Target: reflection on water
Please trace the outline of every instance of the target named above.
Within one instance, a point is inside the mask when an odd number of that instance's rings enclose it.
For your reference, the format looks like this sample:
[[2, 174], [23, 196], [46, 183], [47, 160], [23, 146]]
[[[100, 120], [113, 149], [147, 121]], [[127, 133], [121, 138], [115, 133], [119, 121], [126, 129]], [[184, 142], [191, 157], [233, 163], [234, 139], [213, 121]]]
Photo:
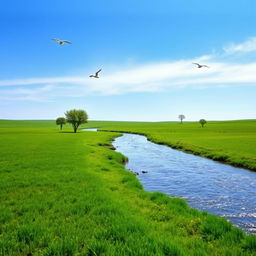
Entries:
[[87, 128], [85, 129], [81, 129], [81, 131], [97, 131], [98, 128]]
[[[253, 172], [223, 164], [204, 158], [189, 154], [147, 141], [146, 137], [138, 135], [128, 134], [124, 134], [123, 136], [116, 138], [113, 144], [117, 150], [129, 158], [126, 168], [139, 173], [138, 177], [146, 190], [151, 191], [160, 191], [172, 196], [182, 197], [187, 200], [190, 206], [202, 210], [218, 215], [224, 216], [237, 226], [243, 229], [248, 233], [256, 234], [256, 172]], [[148, 171], [144, 175], [142, 171]]]

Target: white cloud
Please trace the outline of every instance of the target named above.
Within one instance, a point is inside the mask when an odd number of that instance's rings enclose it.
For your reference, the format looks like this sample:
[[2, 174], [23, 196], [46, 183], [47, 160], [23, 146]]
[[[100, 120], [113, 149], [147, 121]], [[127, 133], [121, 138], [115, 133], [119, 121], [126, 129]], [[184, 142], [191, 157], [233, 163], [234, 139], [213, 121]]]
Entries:
[[64, 83], [81, 82], [81, 80], [85, 79], [82, 77], [49, 77], [43, 78], [36, 78], [18, 79], [4, 80], [0, 80], [0, 86], [13, 86], [26, 85], [43, 84], [47, 84], [51, 83], [53, 84]]
[[224, 51], [229, 54], [240, 53], [246, 53], [256, 51], [256, 37], [252, 37], [250, 38], [244, 42], [240, 44], [236, 44], [232, 43], [225, 47], [224, 46]]
[[[222, 54], [221, 56], [207, 55], [192, 59], [146, 64], [142, 64], [133, 68], [116, 68], [113, 72], [108, 72], [106, 68], [102, 70], [100, 79], [93, 79], [88, 77], [88, 74], [82, 76], [50, 77], [4, 80], [0, 80], [1, 99], [10, 99], [10, 98], [22, 100], [45, 101], [49, 101], [57, 99], [60, 97], [82, 97], [93, 94], [102, 95], [108, 95], [123, 94], [133, 92], [152, 92], [167, 91], [172, 89], [188, 87], [198, 88], [217, 87], [224, 87], [231, 86], [235, 84], [256, 84], [256, 60], [248, 63], [234, 63], [231, 55]], [[256, 36], [239, 45], [235, 45], [225, 48], [225, 52], [231, 53], [256, 50]], [[198, 69], [192, 62], [197, 62], [209, 65], [211, 68], [202, 68]]]
[[1, 100], [12, 101], [30, 101], [43, 102], [47, 102], [51, 101], [49, 96], [49, 92], [51, 92], [54, 88], [54, 86], [52, 85], [46, 85], [41, 87], [35, 88], [23, 88], [7, 89], [1, 90], [1, 94], [0, 98]]

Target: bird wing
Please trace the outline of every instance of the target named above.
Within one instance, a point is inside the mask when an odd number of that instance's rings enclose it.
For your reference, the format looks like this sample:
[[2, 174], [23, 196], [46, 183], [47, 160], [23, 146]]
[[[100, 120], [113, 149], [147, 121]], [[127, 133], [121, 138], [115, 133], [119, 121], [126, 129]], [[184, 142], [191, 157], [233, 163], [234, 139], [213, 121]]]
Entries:
[[60, 40], [56, 38], [52, 38], [51, 40], [53, 40], [57, 42], [60, 41]]
[[66, 40], [63, 40], [62, 42], [71, 44], [71, 42]]
[[97, 77], [98, 75], [101, 71], [103, 69], [98, 70], [95, 74]]
[[191, 63], [199, 66], [201, 65], [197, 63], [196, 63]]
[[210, 66], [205, 65], [201, 65], [204, 67], [210, 68], [208, 67]]

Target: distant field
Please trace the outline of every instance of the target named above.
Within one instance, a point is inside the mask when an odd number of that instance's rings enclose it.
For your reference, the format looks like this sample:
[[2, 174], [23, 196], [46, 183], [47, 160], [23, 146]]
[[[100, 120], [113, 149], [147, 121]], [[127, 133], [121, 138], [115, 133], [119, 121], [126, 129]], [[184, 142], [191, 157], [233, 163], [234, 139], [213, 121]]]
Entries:
[[178, 122], [104, 122], [98, 121], [90, 122], [87, 126], [94, 127], [92, 126], [99, 127], [103, 130], [122, 131], [144, 134], [151, 140], [155, 142], [164, 144], [186, 151], [216, 160], [232, 164], [236, 166], [243, 167], [254, 170], [256, 170], [256, 120], [239, 120], [237, 121], [209, 121], [203, 129], [198, 122], [184, 122], [182, 125]]
[[[152, 256], [169, 255], [173, 256], [244, 255], [256, 255], [256, 237], [247, 235], [224, 219], [192, 209], [182, 199], [171, 198], [159, 192], [151, 193], [144, 191], [137, 178], [123, 167], [125, 157], [109, 148], [110, 142], [118, 133], [104, 132], [100, 133], [86, 132], [72, 133], [71, 126], [65, 126], [61, 133], [53, 121], [8, 121], [0, 120], [0, 245], [0, 255], [25, 256], [74, 256], [81, 255]], [[211, 133], [213, 137], [217, 135], [217, 130], [223, 131], [224, 127], [232, 127], [231, 123], [222, 124], [216, 123], [209, 124], [203, 130], [194, 123], [185, 123], [182, 127], [175, 123], [135, 123], [89, 122], [85, 127], [93, 126], [144, 133], [148, 132], [152, 138], [169, 139], [174, 141], [184, 137], [184, 142], [203, 142], [199, 137], [209, 138]], [[248, 134], [255, 135], [255, 121], [247, 121]], [[233, 136], [243, 132], [234, 128]], [[246, 146], [242, 144], [240, 153], [246, 151]], [[195, 138], [189, 138], [193, 134], [197, 134]]]

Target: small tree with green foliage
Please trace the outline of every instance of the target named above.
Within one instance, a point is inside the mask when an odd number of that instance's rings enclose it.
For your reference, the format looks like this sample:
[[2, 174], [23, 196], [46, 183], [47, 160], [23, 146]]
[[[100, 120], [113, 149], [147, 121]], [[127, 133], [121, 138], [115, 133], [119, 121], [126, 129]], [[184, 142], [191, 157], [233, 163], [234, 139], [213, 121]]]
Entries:
[[74, 131], [75, 134], [77, 131], [78, 127], [82, 124], [87, 122], [88, 116], [85, 110], [80, 110], [72, 109], [74, 110], [70, 110], [65, 113], [67, 121], [69, 124], [70, 122], [73, 127]]
[[182, 125], [184, 118], [185, 120], [185, 116], [182, 114], [181, 113], [178, 117], [180, 120]]
[[56, 119], [56, 125], [60, 125], [60, 130], [62, 130], [63, 125], [66, 124], [66, 119], [64, 117], [60, 117]]
[[200, 119], [199, 122], [201, 125], [203, 129], [204, 125], [208, 122], [204, 119]]

